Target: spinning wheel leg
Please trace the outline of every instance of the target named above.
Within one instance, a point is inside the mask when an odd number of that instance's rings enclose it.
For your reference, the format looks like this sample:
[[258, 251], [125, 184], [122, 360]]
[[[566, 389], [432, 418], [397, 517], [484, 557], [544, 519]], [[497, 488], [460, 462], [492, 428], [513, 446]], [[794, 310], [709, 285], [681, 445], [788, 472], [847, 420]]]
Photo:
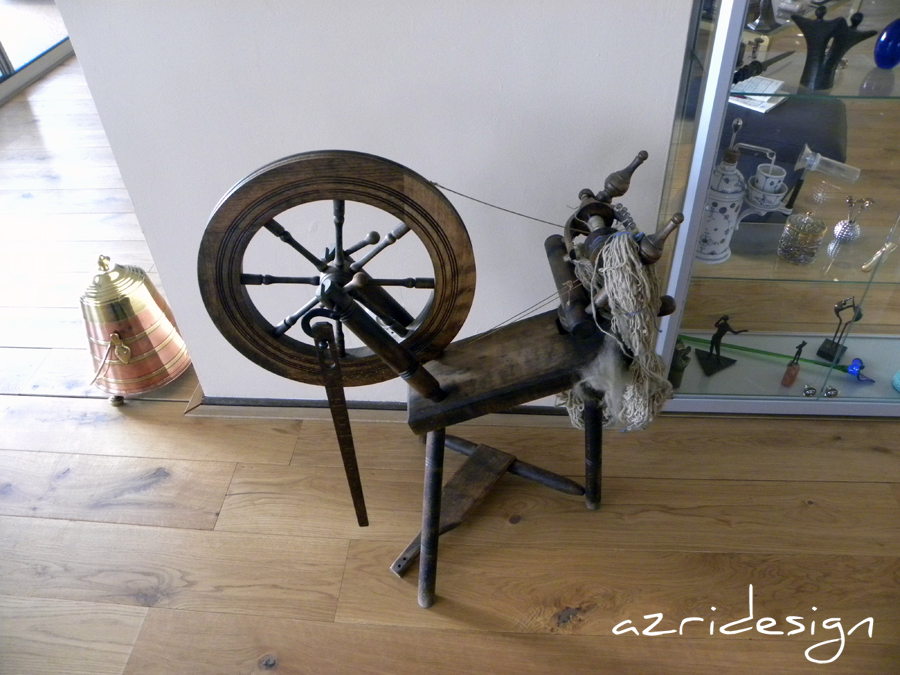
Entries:
[[421, 607], [428, 609], [434, 602], [437, 567], [438, 544], [440, 523], [441, 499], [444, 453], [445, 429], [438, 429], [428, 433], [426, 441], [426, 456], [423, 501], [423, 515], [421, 535], [420, 564], [418, 590], [418, 602]]
[[585, 430], [585, 503], [588, 509], [596, 510], [600, 507], [601, 491], [602, 445], [602, 413], [598, 404], [594, 402], [586, 402], [583, 415]]
[[338, 443], [350, 491], [359, 526], [368, 526], [367, 514], [344, 391], [337, 348], [332, 327], [329, 323], [320, 322], [313, 325], [311, 331], [314, 337], [319, 361], [321, 366], [324, 383]]
[[[446, 434], [444, 446], [452, 450], [461, 451], [469, 457], [466, 461], [442, 488], [439, 523], [439, 534], [444, 534], [461, 525], [468, 514], [480, 504], [500, 478], [508, 471], [513, 472], [512, 468], [517, 462], [515, 456], [488, 446], [478, 445]], [[412, 541], [391, 566], [391, 570], [399, 576], [403, 575], [420, 555], [421, 545], [421, 532]], [[578, 485], [573, 483], [578, 495], [584, 492]], [[563, 477], [553, 475], [558, 479], [565, 481]], [[530, 467], [538, 471], [543, 471], [535, 467]], [[571, 490], [571, 486], [565, 485], [567, 489]]]

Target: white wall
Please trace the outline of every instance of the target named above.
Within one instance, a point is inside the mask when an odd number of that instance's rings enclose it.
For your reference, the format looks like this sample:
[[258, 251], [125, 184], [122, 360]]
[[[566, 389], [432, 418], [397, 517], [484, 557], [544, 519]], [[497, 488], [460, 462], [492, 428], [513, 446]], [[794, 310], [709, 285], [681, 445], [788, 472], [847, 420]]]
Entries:
[[[599, 189], [608, 173], [627, 164], [641, 148], [651, 153], [623, 201], [646, 230], [655, 228], [691, 1], [622, 0], [354, 0], [164, 1], [57, 0], [206, 396], [323, 399], [323, 390], [271, 375], [245, 359], [220, 336], [203, 307], [196, 279], [197, 249], [211, 210], [232, 184], [263, 164], [296, 152], [330, 148], [352, 149], [387, 157], [464, 194], [563, 224], [584, 187]], [[478, 272], [476, 300], [461, 336], [482, 332], [553, 292], [542, 241], [556, 230], [450, 195], [472, 237]], [[347, 392], [351, 400], [405, 400], [405, 388], [398, 380]]]

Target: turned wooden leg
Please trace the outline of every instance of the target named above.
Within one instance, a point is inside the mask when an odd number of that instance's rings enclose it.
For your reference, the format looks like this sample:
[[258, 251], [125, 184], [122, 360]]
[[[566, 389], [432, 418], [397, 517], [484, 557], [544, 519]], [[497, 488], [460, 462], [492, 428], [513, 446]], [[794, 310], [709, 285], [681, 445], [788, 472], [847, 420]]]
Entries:
[[428, 608], [434, 604], [440, 520], [445, 431], [443, 428], [428, 433], [426, 441], [426, 453], [420, 557], [418, 592], [418, 602], [421, 607]]
[[595, 510], [599, 508], [601, 497], [602, 439], [602, 412], [598, 405], [592, 402], [586, 402], [584, 413], [585, 443], [585, 503], [588, 509]]

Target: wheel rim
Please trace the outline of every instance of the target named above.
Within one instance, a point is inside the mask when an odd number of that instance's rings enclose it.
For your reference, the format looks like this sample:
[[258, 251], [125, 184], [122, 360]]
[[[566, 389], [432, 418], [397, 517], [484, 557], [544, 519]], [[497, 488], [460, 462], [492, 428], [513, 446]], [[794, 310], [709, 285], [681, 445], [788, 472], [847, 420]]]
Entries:
[[[323, 151], [294, 155], [260, 168], [232, 188], [218, 204], [208, 224], [202, 240], [198, 262], [198, 274], [202, 298], [217, 328], [236, 349], [257, 364], [284, 377], [311, 384], [323, 384], [314, 346], [287, 334], [275, 337], [275, 326], [256, 306], [247, 288], [243, 259], [254, 236], [283, 213], [295, 207], [321, 201], [362, 204], [383, 211], [405, 224], [424, 246], [434, 274], [433, 298], [415, 318], [408, 335], [399, 340], [421, 363], [435, 357], [455, 337], [467, 317], [474, 293], [475, 277], [474, 257], [466, 228], [453, 206], [433, 185], [414, 172], [394, 162], [371, 155], [345, 151]], [[381, 360], [366, 349], [354, 349], [340, 362], [345, 386], [372, 384], [390, 379], [395, 375]], [[312, 262], [306, 262], [307, 267], [315, 273]]]

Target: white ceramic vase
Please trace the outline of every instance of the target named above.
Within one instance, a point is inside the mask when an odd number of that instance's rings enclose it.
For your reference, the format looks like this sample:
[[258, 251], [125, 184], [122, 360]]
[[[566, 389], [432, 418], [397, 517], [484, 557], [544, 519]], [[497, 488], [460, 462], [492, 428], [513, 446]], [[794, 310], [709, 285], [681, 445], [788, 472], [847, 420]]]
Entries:
[[738, 153], [734, 150], [726, 150], [723, 160], [713, 172], [701, 226], [695, 258], [705, 263], [718, 264], [725, 262], [731, 256], [730, 241], [736, 228], [746, 192], [746, 181], [737, 168]]

